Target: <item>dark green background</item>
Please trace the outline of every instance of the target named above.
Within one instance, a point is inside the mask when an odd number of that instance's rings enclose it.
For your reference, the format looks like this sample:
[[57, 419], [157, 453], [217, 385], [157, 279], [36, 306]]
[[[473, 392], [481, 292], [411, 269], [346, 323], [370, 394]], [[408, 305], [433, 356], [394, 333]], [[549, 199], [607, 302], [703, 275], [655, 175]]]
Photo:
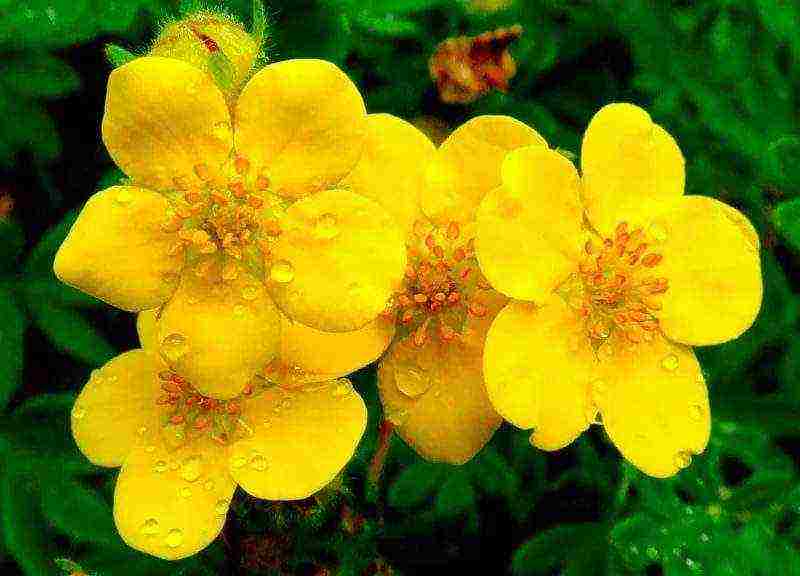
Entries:
[[[163, 20], [180, 12], [177, 0], [0, 0], [0, 186], [17, 200], [11, 219], [0, 223], [0, 509], [0, 567], [8, 574], [46, 575], [62, 573], [53, 560], [67, 556], [99, 575], [279, 574], [268, 562], [280, 562], [284, 574], [372, 574], [379, 564], [399, 574], [449, 574], [477, 568], [481, 574], [800, 575], [800, 417], [800, 342], [797, 338], [800, 234], [800, 130], [798, 126], [800, 63], [800, 8], [792, 1], [647, 2], [643, 0], [584, 2], [517, 0], [512, 8], [489, 15], [469, 13], [458, 0], [286, 0], [269, 3], [271, 60], [307, 56], [329, 59], [342, 66], [362, 89], [370, 112], [387, 111], [408, 118], [435, 116], [451, 127], [482, 113], [507, 113], [534, 126], [552, 145], [578, 153], [581, 134], [594, 112], [609, 101], [630, 101], [645, 107], [679, 142], [687, 161], [687, 193], [715, 196], [746, 212], [763, 241], [764, 303], [756, 325], [736, 342], [697, 351], [709, 381], [714, 425], [708, 451], [672, 480], [650, 480], [622, 461], [597, 426], [567, 449], [549, 455], [530, 448], [526, 434], [505, 425], [486, 449], [463, 468], [425, 463], [398, 441], [392, 443], [380, 490], [370, 490], [364, 472], [375, 446], [379, 411], [372, 367], [356, 374], [356, 385], [371, 405], [369, 431], [340, 488], [301, 506], [273, 506], [238, 494], [222, 539], [194, 558], [171, 564], [127, 550], [115, 533], [110, 508], [114, 473], [91, 466], [77, 451], [69, 434], [68, 411], [90, 370], [136, 344], [134, 318], [56, 283], [50, 268], [53, 255], [79, 208], [94, 191], [118, 177], [98, 134], [109, 67], [102, 50], [108, 41], [142, 52]], [[525, 35], [512, 49], [520, 67], [509, 94], [494, 93], [469, 106], [441, 106], [427, 75], [427, 59], [438, 42], [452, 35], [477, 33], [516, 23], [524, 25]], [[227, 9], [249, 23], [251, 0], [230, 0]], [[341, 520], [344, 510], [358, 519], [356, 531]]]

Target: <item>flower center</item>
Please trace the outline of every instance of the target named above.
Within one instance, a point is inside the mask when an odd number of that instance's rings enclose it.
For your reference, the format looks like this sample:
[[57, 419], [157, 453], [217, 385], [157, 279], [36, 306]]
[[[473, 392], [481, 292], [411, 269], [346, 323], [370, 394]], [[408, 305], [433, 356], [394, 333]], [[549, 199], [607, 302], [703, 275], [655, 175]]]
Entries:
[[656, 271], [663, 258], [661, 254], [648, 249], [651, 243], [640, 228], [629, 232], [627, 223], [622, 222], [617, 227], [613, 238], [606, 238], [599, 244], [591, 239], [586, 242], [584, 249], [584, 260], [579, 264], [578, 269], [557, 291], [562, 297], [583, 319], [586, 332], [596, 352], [604, 345], [615, 342], [633, 344], [652, 340], [659, 327], [657, 312], [661, 309], [660, 296], [668, 290], [668, 279], [657, 276]]
[[179, 241], [173, 251], [187, 250], [188, 259], [197, 259], [216, 254], [222, 266], [223, 279], [235, 279], [241, 264], [259, 276], [263, 274], [265, 259], [270, 258], [272, 241], [281, 233], [277, 218], [285, 208], [283, 201], [270, 192], [270, 181], [265, 171], [252, 170], [249, 160], [238, 155], [222, 172], [223, 176], [213, 175], [206, 164], [199, 164], [194, 167], [194, 171], [200, 181], [200, 185], [189, 185], [186, 179], [174, 178], [174, 193], [169, 194], [173, 205], [163, 230], [178, 233]]
[[414, 226], [414, 233], [408, 248], [408, 266], [404, 279], [403, 291], [394, 295], [387, 306], [384, 316], [398, 319], [400, 338], [411, 337], [415, 346], [422, 347], [432, 333], [442, 342], [447, 343], [461, 336], [468, 316], [483, 317], [487, 312], [487, 306], [481, 302], [480, 291], [491, 289], [480, 273], [475, 256], [473, 239], [465, 239], [457, 222], [452, 221], [445, 227], [437, 227], [418, 220]]
[[240, 398], [225, 400], [219, 400], [202, 395], [186, 380], [170, 370], [165, 370], [158, 374], [161, 382], [161, 394], [157, 401], [162, 413], [162, 424], [169, 440], [177, 444], [207, 435], [219, 444], [225, 445], [249, 433], [249, 427], [242, 417], [242, 401], [254, 397], [255, 391], [251, 384], [243, 391]]

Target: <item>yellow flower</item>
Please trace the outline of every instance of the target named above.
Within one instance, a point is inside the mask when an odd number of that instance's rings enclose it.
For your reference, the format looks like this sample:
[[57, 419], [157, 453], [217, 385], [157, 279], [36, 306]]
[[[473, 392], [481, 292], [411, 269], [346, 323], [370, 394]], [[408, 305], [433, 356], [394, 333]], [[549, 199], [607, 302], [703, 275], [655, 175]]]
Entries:
[[[316, 60], [293, 60], [270, 65], [255, 73], [239, 92], [226, 98], [206, 71], [178, 58], [143, 56], [115, 70], [110, 78], [102, 128], [104, 143], [130, 181], [97, 193], [86, 204], [55, 259], [54, 268], [60, 279], [120, 308], [138, 313], [142, 349], [120, 355], [99, 371], [84, 388], [73, 411], [73, 432], [80, 449], [96, 464], [122, 467], [115, 494], [115, 519], [121, 535], [132, 547], [169, 560], [191, 555], [210, 543], [219, 532], [236, 483], [256, 497], [279, 499], [306, 498], [330, 481], [347, 463], [364, 430], [367, 414], [362, 400], [340, 376], [378, 357], [390, 340], [394, 328], [378, 319], [388, 298], [398, 289], [406, 266], [404, 234], [389, 212], [367, 196], [345, 188], [343, 181], [379, 141], [367, 136], [369, 124], [361, 96], [346, 75], [332, 64]], [[387, 194], [392, 184], [376, 169], [372, 182], [363, 181], [372, 194]]]
[[330, 482], [350, 458], [365, 429], [367, 414], [363, 401], [345, 378], [296, 389], [286, 389], [255, 378], [239, 398], [223, 400], [207, 397], [163, 363], [154, 347], [152, 313], [143, 313], [138, 320], [143, 348], [124, 353], [94, 372], [76, 402], [72, 412], [72, 431], [79, 448], [92, 462], [100, 466], [121, 467], [114, 495], [114, 518], [121, 537], [130, 547], [166, 559], [178, 559], [197, 553], [215, 539], [222, 528], [236, 484], [257, 498], [288, 500], [306, 498]]
[[[160, 308], [157, 336], [168, 364], [205, 394], [225, 399], [238, 395], [252, 376], [279, 351], [279, 324], [294, 321], [321, 331], [354, 331], [373, 322], [401, 281], [406, 259], [402, 234], [387, 211], [368, 198], [342, 188], [340, 181], [352, 171], [365, 149], [368, 122], [361, 96], [347, 77], [331, 63], [314, 60], [293, 60], [267, 66], [250, 79], [230, 109], [209, 74], [179, 59], [148, 56], [116, 69], [110, 77], [102, 135], [111, 155], [132, 181], [103, 191], [90, 198], [56, 257], [55, 270], [60, 279], [127, 311]], [[392, 185], [376, 177], [369, 185], [377, 191]]]
[[601, 414], [603, 427], [624, 456], [645, 473], [659, 477], [674, 475], [706, 447], [711, 427], [706, 381], [691, 346], [717, 344], [737, 337], [751, 325], [760, 307], [762, 295], [758, 236], [746, 217], [733, 208], [709, 197], [684, 196], [684, 161], [676, 142], [641, 109], [629, 104], [612, 104], [601, 109], [593, 118], [583, 138], [580, 177], [571, 162], [542, 143], [513, 151], [502, 162], [502, 184], [484, 197], [478, 210], [476, 248], [481, 268], [493, 287], [513, 299], [498, 315], [488, 333], [483, 362], [485, 382], [491, 402], [505, 419], [522, 428], [533, 428], [532, 444], [549, 451], [569, 444]]
[[[377, 142], [345, 182], [351, 190], [371, 197], [391, 212], [405, 230], [408, 266], [403, 285], [386, 308], [386, 320], [397, 325], [393, 343], [382, 359], [378, 373], [380, 394], [387, 418], [394, 423], [399, 435], [421, 455], [431, 460], [460, 464], [465, 462], [482, 448], [502, 421], [486, 395], [481, 372], [481, 361], [486, 330], [507, 299], [487, 285], [478, 269], [473, 246], [476, 208], [481, 197], [500, 184], [500, 166], [507, 152], [512, 148], [544, 142], [535, 131], [509, 117], [481, 117], [457, 129], [437, 150], [416, 127], [388, 115], [369, 116], [368, 139]], [[389, 194], [369, 186], [378, 172], [395, 185]]]

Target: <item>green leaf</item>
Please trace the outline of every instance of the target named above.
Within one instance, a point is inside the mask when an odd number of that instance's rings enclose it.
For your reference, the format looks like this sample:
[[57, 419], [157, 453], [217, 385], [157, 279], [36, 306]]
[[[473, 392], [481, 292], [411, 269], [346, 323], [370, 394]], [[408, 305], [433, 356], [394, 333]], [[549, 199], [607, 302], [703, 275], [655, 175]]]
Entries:
[[403, 18], [396, 17], [392, 14], [358, 13], [355, 19], [355, 23], [362, 28], [371, 33], [378, 35], [390, 37], [405, 37], [419, 35], [422, 31], [418, 24], [411, 20]]
[[106, 340], [98, 334], [94, 327], [78, 313], [72, 310], [51, 306], [48, 302], [28, 301], [35, 325], [41, 329], [56, 348], [92, 366], [101, 366], [115, 356], [116, 352]]
[[17, 260], [21, 253], [25, 243], [24, 233], [18, 223], [14, 220], [8, 217], [4, 218], [0, 216], [0, 272], [11, 270], [15, 268]]
[[476, 510], [477, 504], [475, 491], [470, 483], [468, 474], [463, 471], [459, 471], [449, 476], [439, 491], [435, 500], [434, 509], [437, 516], [443, 519], [451, 519]]
[[772, 213], [772, 220], [775, 225], [777, 230], [787, 241], [794, 250], [800, 252], [800, 199], [794, 199], [778, 204]]
[[52, 273], [53, 260], [58, 249], [63, 242], [78, 216], [79, 212], [77, 209], [69, 212], [65, 215], [61, 222], [47, 231], [38, 243], [32, 250], [23, 266], [23, 274], [28, 277], [38, 276], [50, 277]]
[[265, 39], [267, 24], [267, 19], [263, 1], [261, 0], [253, 0], [252, 15], [252, 34], [256, 41], [257, 46], [260, 48], [263, 44]]
[[7, 290], [0, 286], [0, 340], [0, 408], [4, 408], [8, 403], [10, 399], [19, 386], [23, 368], [24, 356], [24, 335], [27, 324], [27, 319], [17, 306], [13, 295]]
[[209, 70], [213, 77], [216, 83], [222, 90], [226, 92], [232, 89], [235, 75], [235, 69], [231, 61], [220, 49], [210, 54], [208, 62]]
[[47, 302], [50, 306], [61, 307], [96, 307], [105, 305], [102, 301], [61, 282], [53, 275], [48, 278], [42, 279], [34, 277], [30, 279], [23, 277], [19, 287], [29, 305], [37, 305], [41, 302]]
[[75, 543], [98, 543], [108, 545], [119, 545], [121, 542], [114, 525], [112, 509], [96, 492], [81, 485], [72, 477], [54, 475], [41, 490], [41, 496], [44, 514], [55, 528]]
[[582, 524], [564, 524], [538, 534], [524, 543], [514, 551], [512, 562], [512, 573], [516, 576], [538, 575], [549, 574], [551, 569], [559, 566], [564, 567], [563, 575], [586, 576], [603, 574], [606, 561], [607, 540], [608, 530], [606, 525], [598, 523], [584, 523]]
[[418, 462], [406, 467], [389, 487], [387, 499], [390, 505], [404, 508], [416, 506], [422, 503], [436, 491], [447, 469], [445, 466], [424, 462]]
[[15, 55], [4, 60], [0, 67], [0, 86], [24, 98], [46, 98], [59, 97], [79, 89], [80, 85], [80, 80], [73, 68], [60, 60], [46, 53], [33, 52]]
[[108, 60], [112, 67], [117, 68], [122, 66], [136, 59], [138, 56], [134, 53], [118, 45], [110, 43], [105, 46], [105, 53]]

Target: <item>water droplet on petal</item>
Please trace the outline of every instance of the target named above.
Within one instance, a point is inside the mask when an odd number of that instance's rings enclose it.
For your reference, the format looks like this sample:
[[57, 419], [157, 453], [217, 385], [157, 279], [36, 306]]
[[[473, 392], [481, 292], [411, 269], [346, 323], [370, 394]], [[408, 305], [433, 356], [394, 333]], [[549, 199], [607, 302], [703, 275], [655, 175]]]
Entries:
[[242, 468], [246, 463], [246, 458], [242, 456], [237, 456], [232, 459], [232, 466], [235, 468]]
[[245, 316], [246, 312], [246, 307], [240, 304], [238, 304], [233, 307], [233, 315], [240, 318]]
[[143, 524], [141, 528], [141, 533], [148, 536], [152, 536], [158, 533], [160, 529], [159, 523], [157, 519], [153, 518], [148, 518]]
[[138, 428], [137, 432], [139, 436], [143, 436], [147, 433], [147, 429], [148, 430], [146, 426], [142, 426]]
[[315, 225], [315, 233], [318, 238], [328, 240], [336, 237], [339, 233], [338, 222], [336, 216], [331, 213], [326, 213], [318, 218]]
[[200, 456], [194, 455], [186, 459], [182, 464], [180, 474], [183, 479], [189, 482], [195, 482], [201, 475], [202, 462]]
[[216, 502], [215, 507], [215, 511], [216, 515], [221, 516], [226, 515], [228, 510], [229, 505], [227, 500], [221, 499]]
[[188, 487], [182, 487], [179, 492], [181, 497], [186, 498], [190, 498], [192, 493], [191, 489]]
[[259, 471], [263, 471], [267, 469], [268, 465], [266, 458], [260, 454], [256, 454], [251, 458], [250, 463], [250, 467], [254, 470]]
[[164, 460], [160, 460], [155, 463], [154, 468], [155, 472], [159, 473], [163, 473], [167, 468], [167, 464]]
[[649, 228], [649, 233], [652, 239], [658, 242], [664, 242], [667, 238], [667, 233], [666, 229], [662, 226], [658, 224], [654, 223]]
[[337, 382], [333, 389], [333, 396], [339, 398], [343, 398], [349, 396], [353, 391], [352, 385], [348, 379], [344, 378], [340, 378]]
[[704, 411], [703, 407], [699, 404], [694, 404], [689, 407], [689, 416], [691, 420], [698, 421], [702, 418]]
[[215, 485], [213, 481], [211, 480], [209, 480], [204, 483], [204, 488], [206, 491], [210, 491], [213, 490]]
[[270, 270], [270, 278], [277, 283], [286, 284], [290, 282], [294, 279], [294, 269], [291, 263], [285, 259], [274, 262]]
[[251, 285], [247, 285], [242, 288], [241, 293], [243, 299], [250, 301], [256, 299], [259, 291], [257, 286]]
[[124, 189], [117, 193], [115, 199], [116, 203], [122, 205], [128, 205], [133, 201], [134, 197], [132, 193], [128, 189]]
[[679, 361], [678, 357], [674, 354], [669, 354], [662, 359], [661, 364], [664, 369], [668, 371], [673, 372], [677, 369], [679, 365]]
[[171, 529], [168, 534], [165, 541], [168, 547], [173, 548], [177, 548], [182, 544], [183, 540], [183, 534], [182, 530], [178, 529]]
[[78, 407], [76, 406], [73, 410], [73, 417], [78, 420], [82, 419], [85, 415], [86, 414], [86, 410], [82, 407]]
[[145, 452], [149, 453], [153, 453], [154, 452], [156, 448], [152, 445], [147, 445], [149, 446], [145, 447]]
[[394, 409], [387, 407], [384, 414], [386, 419], [387, 420], [398, 426], [400, 426], [404, 424], [408, 417], [408, 411], [404, 409]]
[[416, 398], [426, 393], [433, 386], [433, 380], [425, 370], [415, 367], [403, 367], [395, 370], [395, 379], [397, 387], [403, 394], [411, 398]]
[[162, 342], [160, 350], [163, 357], [169, 362], [175, 362], [179, 360], [188, 352], [189, 348], [187, 340], [182, 334], [174, 333], [165, 337]]
[[674, 458], [674, 462], [677, 467], [681, 469], [688, 467], [691, 463], [692, 457], [690, 453], [686, 451], [681, 451], [676, 454]]

